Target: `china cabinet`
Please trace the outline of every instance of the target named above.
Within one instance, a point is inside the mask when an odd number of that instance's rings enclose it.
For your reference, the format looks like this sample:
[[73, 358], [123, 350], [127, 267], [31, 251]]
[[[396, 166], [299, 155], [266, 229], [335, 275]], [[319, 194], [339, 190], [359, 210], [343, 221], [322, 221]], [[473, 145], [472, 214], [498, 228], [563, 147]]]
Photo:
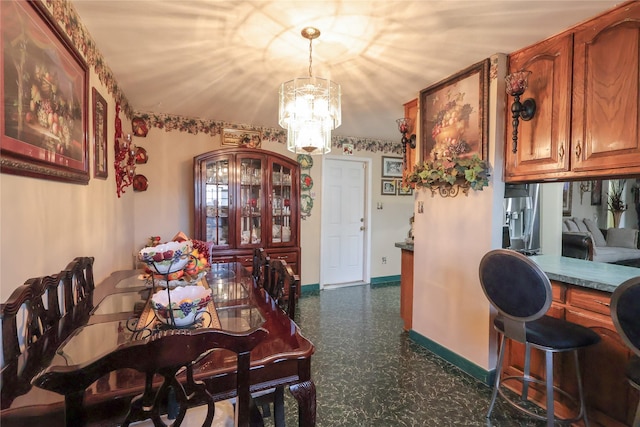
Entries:
[[216, 150], [199, 155], [194, 158], [195, 216], [195, 238], [213, 243], [213, 262], [228, 262], [237, 261], [250, 268], [254, 248], [263, 247], [271, 258], [285, 260], [293, 269], [300, 276], [300, 257], [299, 232], [300, 205], [299, 166], [296, 161], [275, 153], [253, 149], [231, 148]]
[[[524, 69], [532, 72], [523, 98], [533, 98], [538, 106], [535, 115], [530, 121], [520, 123], [518, 130], [518, 150], [513, 154], [511, 144], [505, 144], [505, 182], [565, 179], [618, 175], [634, 175], [640, 173], [640, 2], [627, 2], [614, 9], [542, 42], [512, 53], [509, 57], [509, 73]], [[512, 133], [511, 111], [507, 108], [506, 141]], [[509, 97], [506, 102], [511, 105], [513, 98]]]

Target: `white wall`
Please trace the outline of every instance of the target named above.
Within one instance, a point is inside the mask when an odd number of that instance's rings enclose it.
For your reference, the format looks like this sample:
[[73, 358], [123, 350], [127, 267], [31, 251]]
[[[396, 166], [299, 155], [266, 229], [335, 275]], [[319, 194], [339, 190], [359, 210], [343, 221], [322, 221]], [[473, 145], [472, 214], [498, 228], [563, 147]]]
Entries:
[[[502, 181], [505, 95], [504, 80], [493, 78], [490, 85], [489, 132], [489, 162], [493, 169], [489, 186], [478, 192], [470, 191], [468, 196], [460, 195], [454, 198], [431, 197], [430, 190], [418, 190], [416, 200], [424, 202], [424, 213], [415, 215], [413, 330], [486, 370], [495, 365], [495, 335], [491, 326], [491, 308], [481, 288], [478, 277], [478, 266], [483, 255], [490, 250], [501, 247], [504, 186]], [[506, 55], [496, 55], [498, 69], [496, 75], [501, 76], [506, 73]]]
[[[93, 123], [89, 121], [90, 180], [88, 185], [72, 184], [5, 174], [0, 174], [0, 295], [3, 301], [7, 299], [12, 291], [29, 278], [58, 273], [76, 256], [96, 256], [94, 277], [99, 281], [113, 271], [132, 267], [131, 253], [134, 247], [134, 195], [130, 187], [121, 198], [117, 198], [113, 166], [115, 101], [98, 79], [94, 72], [90, 72], [90, 88], [95, 86], [108, 103], [108, 179], [93, 179]], [[123, 119], [123, 130], [130, 133], [130, 123]]]
[[[164, 240], [170, 239], [180, 230], [190, 235], [194, 233], [193, 191], [193, 157], [202, 153], [220, 148], [220, 136], [194, 135], [174, 131], [170, 133], [153, 127], [145, 138], [134, 137], [134, 143], [147, 149], [149, 160], [147, 164], [138, 166], [137, 172], [146, 176], [149, 181], [148, 191], [135, 194], [135, 244], [138, 249], [144, 246], [151, 235], [159, 235]], [[400, 274], [400, 250], [394, 247], [395, 242], [404, 240], [409, 228], [408, 220], [412, 213], [413, 198], [408, 196], [380, 196], [381, 157], [385, 154], [356, 151], [355, 156], [372, 158], [373, 167], [372, 228], [372, 257], [371, 276], [376, 277]], [[322, 191], [322, 156], [314, 156], [314, 164], [310, 171], [314, 184], [311, 191], [314, 198], [314, 205], [310, 216], [301, 222], [302, 272], [302, 285], [319, 283], [320, 238]], [[280, 153], [292, 158], [297, 156], [287, 151], [284, 144], [273, 142], [263, 142], [262, 149]], [[384, 209], [380, 211], [375, 209], [377, 201], [384, 202]], [[383, 265], [380, 259], [387, 256], [387, 263]], [[339, 150], [334, 149], [333, 154]]]

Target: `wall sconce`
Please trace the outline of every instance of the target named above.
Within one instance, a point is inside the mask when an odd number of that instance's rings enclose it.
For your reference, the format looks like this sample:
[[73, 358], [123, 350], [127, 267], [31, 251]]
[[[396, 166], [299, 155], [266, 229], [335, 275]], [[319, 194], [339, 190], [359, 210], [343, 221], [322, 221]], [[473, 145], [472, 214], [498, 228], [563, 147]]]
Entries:
[[587, 182], [580, 182], [579, 188], [580, 192], [580, 201], [581, 205], [583, 201], [583, 196], [585, 192], [591, 192], [592, 190], [591, 180]]
[[136, 148], [132, 143], [132, 139], [130, 133], [123, 137], [122, 132], [122, 125], [119, 117], [120, 107], [119, 103], [116, 104], [115, 125], [115, 159], [114, 163], [117, 192], [119, 198], [126, 187], [132, 185], [135, 174]]
[[401, 118], [396, 120], [398, 128], [402, 135], [402, 141], [401, 139], [403, 154], [403, 160], [404, 168], [407, 168], [406, 153], [408, 144], [411, 149], [416, 149], [416, 135], [412, 134], [408, 139], [407, 134], [411, 128], [412, 123], [412, 119], [408, 118]]
[[529, 121], [534, 117], [536, 109], [535, 101], [531, 98], [527, 99], [521, 103], [520, 101], [520, 97], [526, 89], [528, 84], [528, 78], [531, 73], [530, 71], [523, 70], [515, 72], [506, 76], [506, 90], [507, 94], [514, 97], [514, 101], [511, 107], [513, 122], [513, 132], [512, 136], [513, 144], [513, 153], [517, 153], [517, 132], [519, 120]]

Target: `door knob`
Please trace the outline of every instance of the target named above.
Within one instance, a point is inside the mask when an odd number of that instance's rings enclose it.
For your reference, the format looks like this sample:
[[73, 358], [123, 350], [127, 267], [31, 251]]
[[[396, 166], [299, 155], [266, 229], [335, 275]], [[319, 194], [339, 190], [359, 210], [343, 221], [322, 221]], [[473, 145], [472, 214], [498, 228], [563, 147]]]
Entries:
[[364, 225], [363, 227], [362, 225], [360, 228], [361, 231], [364, 231], [365, 229]]

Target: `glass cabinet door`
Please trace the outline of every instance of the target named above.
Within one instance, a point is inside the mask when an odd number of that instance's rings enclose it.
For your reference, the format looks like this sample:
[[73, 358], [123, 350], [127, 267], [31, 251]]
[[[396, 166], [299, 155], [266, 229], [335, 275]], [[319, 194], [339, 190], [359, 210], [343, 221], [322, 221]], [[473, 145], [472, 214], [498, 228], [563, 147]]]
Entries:
[[229, 213], [230, 205], [230, 198], [229, 185], [230, 163], [228, 158], [223, 158], [206, 162], [205, 166], [206, 170], [205, 198], [206, 214], [206, 240], [220, 246], [227, 246], [231, 243], [229, 241], [230, 219]]
[[291, 235], [293, 227], [292, 220], [296, 220], [291, 216], [292, 190], [292, 169], [285, 166], [274, 161], [271, 166], [271, 176], [272, 184], [271, 205], [272, 209], [271, 216], [272, 220], [271, 229], [271, 243], [286, 243], [291, 241]]
[[261, 226], [263, 217], [264, 201], [262, 192], [263, 178], [263, 161], [259, 158], [240, 157], [239, 160], [239, 169], [240, 191], [238, 203], [239, 218], [240, 224], [239, 231], [240, 231], [238, 247], [250, 245], [253, 246], [258, 246], [262, 243]]

